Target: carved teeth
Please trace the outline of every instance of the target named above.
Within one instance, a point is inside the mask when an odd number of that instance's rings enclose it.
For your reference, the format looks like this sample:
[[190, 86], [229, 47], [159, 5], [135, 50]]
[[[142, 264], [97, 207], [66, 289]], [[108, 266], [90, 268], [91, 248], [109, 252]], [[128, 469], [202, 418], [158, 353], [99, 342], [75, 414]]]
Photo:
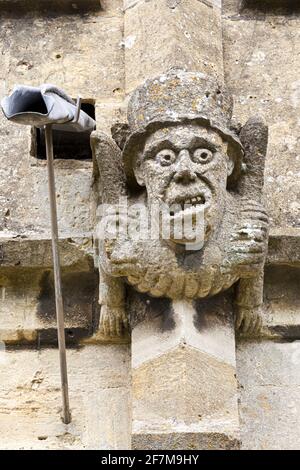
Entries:
[[184, 204], [190, 204], [194, 205], [199, 204], [203, 204], [205, 203], [205, 199], [204, 196], [200, 195], [195, 197], [187, 199], [184, 202]]
[[[202, 195], [201, 195], [193, 197], [178, 201], [177, 202], [174, 209], [170, 211], [170, 216], [173, 217], [177, 214], [178, 214], [182, 211], [191, 209], [192, 210], [199, 205], [204, 205], [206, 201], [205, 202], [205, 197]], [[189, 207], [191, 208], [185, 207], [188, 205], [193, 207]]]

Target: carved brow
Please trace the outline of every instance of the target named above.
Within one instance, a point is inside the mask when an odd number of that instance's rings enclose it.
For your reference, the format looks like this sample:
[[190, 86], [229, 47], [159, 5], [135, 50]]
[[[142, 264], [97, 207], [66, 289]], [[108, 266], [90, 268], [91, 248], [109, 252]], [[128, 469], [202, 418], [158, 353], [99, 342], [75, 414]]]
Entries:
[[194, 149], [203, 147], [208, 149], [214, 152], [221, 148], [221, 146], [216, 144], [205, 138], [197, 136], [194, 136], [191, 141], [190, 144], [190, 146]]
[[147, 149], [144, 153], [144, 159], [154, 158], [155, 155], [160, 151], [164, 149], [168, 149], [172, 150], [176, 153], [178, 151], [178, 147], [168, 139], [163, 139], [165, 140], [160, 140], [149, 145]]
[[206, 148], [214, 152], [221, 148], [221, 146], [213, 143], [205, 138], [197, 136], [194, 136], [191, 140], [187, 146], [176, 145], [168, 139], [159, 140], [150, 144], [147, 149], [144, 153], [144, 159], [154, 158], [155, 155], [160, 151], [164, 149], [168, 149], [172, 150], [177, 153], [181, 150], [187, 147], [194, 149], [201, 147]]

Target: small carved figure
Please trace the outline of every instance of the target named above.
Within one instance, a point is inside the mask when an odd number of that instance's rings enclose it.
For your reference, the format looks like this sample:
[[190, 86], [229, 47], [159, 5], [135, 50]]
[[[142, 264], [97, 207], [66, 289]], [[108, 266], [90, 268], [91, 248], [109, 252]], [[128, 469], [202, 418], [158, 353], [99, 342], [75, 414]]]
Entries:
[[[159, 204], [178, 208], [169, 212], [170, 238], [132, 239], [126, 230], [120, 230], [116, 238], [99, 239], [100, 299], [101, 309], [100, 329], [107, 336], [121, 335], [129, 323], [125, 307], [125, 284], [130, 284], [138, 291], [157, 297], [192, 300], [212, 296], [236, 284], [235, 317], [236, 329], [249, 334], [257, 332], [261, 325], [261, 310], [263, 287], [263, 272], [268, 242], [268, 218], [261, 201], [268, 134], [267, 125], [259, 118], [251, 118], [238, 133], [231, 128], [232, 98], [225, 90], [210, 78], [200, 73], [176, 71], [148, 80], [133, 93], [128, 108], [128, 136], [122, 151], [111, 137], [97, 131], [92, 134], [92, 147], [98, 170], [101, 203], [118, 204], [120, 197], [128, 197], [128, 207], [118, 213], [119, 224], [124, 227], [124, 218], [135, 218], [129, 207], [137, 203], [146, 208]], [[190, 236], [175, 237], [172, 226], [189, 215], [194, 223], [195, 215], [200, 211], [204, 214], [202, 246], [197, 249], [189, 249]]]

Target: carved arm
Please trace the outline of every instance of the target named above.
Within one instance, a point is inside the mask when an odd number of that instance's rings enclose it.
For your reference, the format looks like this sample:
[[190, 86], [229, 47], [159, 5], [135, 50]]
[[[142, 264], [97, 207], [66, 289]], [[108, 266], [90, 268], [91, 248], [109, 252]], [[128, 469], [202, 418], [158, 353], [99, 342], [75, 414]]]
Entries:
[[[128, 324], [127, 315], [125, 309], [125, 287], [122, 278], [113, 277], [109, 272], [109, 255], [106, 251], [106, 245], [105, 240], [100, 240], [96, 232], [95, 242], [100, 252], [99, 261], [99, 274], [100, 278], [99, 301], [101, 308], [99, 329], [101, 333], [108, 337], [121, 336], [128, 328]], [[91, 136], [91, 144], [100, 194], [100, 201], [104, 204], [110, 204], [115, 205], [119, 203], [119, 198], [126, 196], [126, 184], [120, 148], [117, 145], [112, 138], [99, 131], [94, 131]], [[98, 228], [101, 228], [101, 215], [98, 222]]]
[[261, 308], [263, 301], [264, 267], [268, 241], [268, 217], [262, 205], [262, 193], [264, 181], [264, 176], [265, 158], [267, 150], [268, 136], [268, 128], [265, 122], [260, 117], [254, 117], [249, 119], [241, 131], [240, 136], [245, 152], [245, 161], [246, 170], [241, 178], [239, 186], [239, 192], [241, 196], [241, 215], [244, 226], [240, 231], [241, 237], [244, 237], [246, 243], [248, 243], [249, 257], [250, 262], [244, 276], [242, 275], [237, 288], [236, 307], [236, 328], [243, 333], [252, 334], [256, 333], [260, 330], [262, 322], [261, 315]]

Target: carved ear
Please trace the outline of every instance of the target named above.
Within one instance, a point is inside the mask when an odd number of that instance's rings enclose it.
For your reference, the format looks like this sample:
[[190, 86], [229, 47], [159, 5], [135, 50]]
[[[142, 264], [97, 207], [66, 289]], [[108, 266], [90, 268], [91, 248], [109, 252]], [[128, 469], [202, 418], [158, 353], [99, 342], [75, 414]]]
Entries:
[[141, 155], [139, 152], [138, 154], [135, 158], [133, 164], [133, 168], [136, 180], [140, 186], [145, 186], [144, 173], [143, 174], [142, 163]]
[[239, 191], [242, 195], [259, 201], [261, 197], [264, 180], [265, 157], [266, 157], [268, 141], [268, 127], [264, 119], [258, 116], [255, 116], [250, 118], [241, 130], [240, 135], [240, 139], [244, 148], [245, 153], [244, 160], [245, 168], [239, 183]]

